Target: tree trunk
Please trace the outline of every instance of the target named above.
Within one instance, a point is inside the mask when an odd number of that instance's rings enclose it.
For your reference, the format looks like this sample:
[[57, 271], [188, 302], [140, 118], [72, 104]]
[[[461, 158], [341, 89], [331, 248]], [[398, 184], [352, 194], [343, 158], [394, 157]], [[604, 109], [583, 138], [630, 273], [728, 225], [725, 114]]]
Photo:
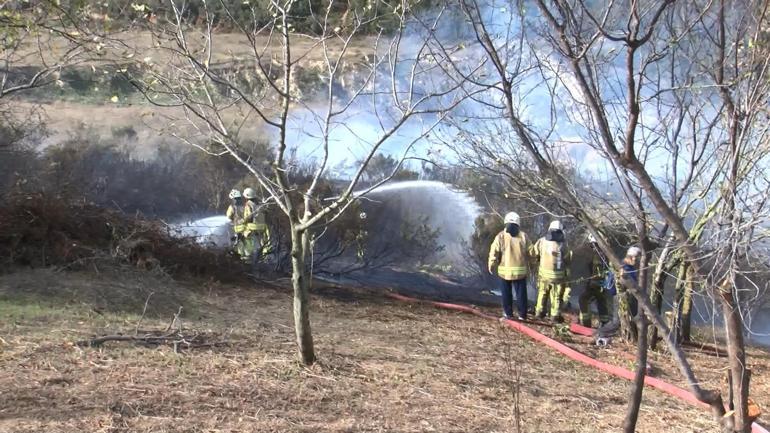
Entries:
[[640, 311], [637, 318], [638, 332], [636, 369], [634, 380], [629, 397], [626, 414], [623, 425], [623, 431], [626, 433], [635, 433], [639, 413], [641, 405], [647, 366], [647, 358], [648, 344], [647, 340], [648, 332], [648, 321], [643, 311]]
[[293, 307], [296, 337], [300, 359], [304, 365], [311, 365], [316, 361], [309, 315], [310, 303], [309, 295], [310, 277], [307, 271], [306, 260], [310, 248], [307, 230], [300, 232], [292, 227], [291, 240], [292, 283], [294, 295], [294, 303]]
[[[638, 309], [635, 319], [636, 321], [632, 325], [637, 331], [637, 362], [634, 380], [630, 391], [626, 413], [623, 425], [623, 431], [626, 433], [635, 433], [637, 423], [642, 400], [647, 361], [647, 353], [648, 321], [643, 309]], [[637, 225], [641, 241], [643, 252], [639, 267], [638, 279], [639, 287], [639, 293], [636, 294], [641, 297], [645, 296], [648, 285], [648, 265], [652, 256], [650, 243], [647, 234], [646, 221], [640, 220]]]
[[691, 328], [692, 306], [692, 299], [695, 285], [693, 271], [692, 267], [687, 266], [686, 277], [684, 285], [684, 290], [682, 302], [682, 308], [680, 328], [681, 334], [680, 341], [684, 341], [688, 342], [691, 341]]
[[732, 285], [726, 280], [722, 287], [720, 293], [726, 331], [728, 356], [730, 371], [734, 410], [734, 431], [743, 433], [751, 431], [748, 416], [749, 374], [746, 364], [745, 348], [742, 322], [739, 310], [734, 294]]
[[620, 287], [617, 293], [618, 309], [617, 313], [620, 326], [620, 335], [623, 340], [629, 342], [636, 342], [638, 339], [638, 329], [634, 320], [633, 313], [633, 307], [635, 303], [635, 299], [633, 297], [624, 287]]
[[671, 332], [678, 344], [682, 342], [682, 330], [681, 332], [682, 324], [683, 303], [685, 288], [685, 279], [687, 267], [687, 262], [683, 260], [679, 263], [676, 278], [674, 297], [674, 301], [672, 311], [671, 324]]
[[[659, 314], [661, 314], [663, 299], [664, 288], [667, 275], [664, 268], [660, 266], [660, 271], [656, 270], [656, 274], [653, 278], [653, 282], [650, 297], [651, 302]], [[649, 332], [648, 336], [649, 340], [649, 346], [651, 350], [656, 350], [658, 339], [658, 329], [655, 327], [649, 327]]]

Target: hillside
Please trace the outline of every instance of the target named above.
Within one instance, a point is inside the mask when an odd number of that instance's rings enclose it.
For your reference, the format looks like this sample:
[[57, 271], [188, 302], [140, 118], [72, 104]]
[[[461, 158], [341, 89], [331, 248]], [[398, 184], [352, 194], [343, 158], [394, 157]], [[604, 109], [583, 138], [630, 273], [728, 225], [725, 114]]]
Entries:
[[[124, 269], [93, 272], [16, 271], [0, 276], [0, 431], [15, 432], [145, 431], [376, 432], [382, 431], [511, 432], [515, 429], [515, 391], [519, 386], [522, 432], [591, 432], [618, 431], [623, 420], [628, 383], [571, 361], [502, 326], [472, 316], [389, 300], [377, 292], [327, 287], [314, 289], [312, 316], [320, 362], [310, 369], [296, 363], [289, 291], [279, 285], [246, 282], [226, 285], [196, 280], [177, 282], [161, 274]], [[639, 425], [639, 432], [700, 432], [717, 431], [709, 414], [652, 390], [646, 390]], [[171, 346], [143, 347], [127, 342], [109, 342], [98, 348], [80, 347], [73, 343], [98, 335], [179, 328], [188, 334], [200, 334], [202, 341], [229, 345], [175, 351]], [[754, 384], [755, 394], [767, 400], [768, 383], [759, 379]], [[755, 369], [770, 364], [767, 354], [752, 355]], [[169, 324], [179, 306], [183, 306], [179, 321]], [[755, 379], [768, 377], [757, 370]]]

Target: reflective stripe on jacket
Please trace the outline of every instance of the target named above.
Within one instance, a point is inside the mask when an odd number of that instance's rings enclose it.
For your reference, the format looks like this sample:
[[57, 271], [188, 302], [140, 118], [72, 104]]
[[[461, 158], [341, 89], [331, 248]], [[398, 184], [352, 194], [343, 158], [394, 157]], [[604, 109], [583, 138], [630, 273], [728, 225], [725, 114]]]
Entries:
[[233, 229], [235, 233], [242, 233], [246, 229], [246, 225], [244, 224], [243, 217], [245, 211], [244, 206], [238, 206], [231, 204], [226, 211], [226, 215], [233, 225]]
[[571, 263], [572, 253], [568, 248], [565, 242], [548, 241], [544, 237], [539, 239], [530, 249], [530, 255], [539, 260], [538, 275], [539, 279], [551, 282], [561, 282], [569, 279], [569, 267]]
[[267, 226], [265, 223], [264, 213], [260, 211], [260, 206], [253, 201], [250, 200], [246, 203], [244, 211], [245, 231], [249, 234], [255, 232], [261, 232], [266, 230]]
[[491, 245], [490, 250], [488, 264], [491, 269], [497, 268], [497, 274], [502, 278], [506, 280], [518, 280], [526, 277], [528, 273], [528, 268], [529, 256], [528, 252], [529, 242], [525, 233], [520, 231], [515, 238], [505, 231], [501, 231], [494, 239]]

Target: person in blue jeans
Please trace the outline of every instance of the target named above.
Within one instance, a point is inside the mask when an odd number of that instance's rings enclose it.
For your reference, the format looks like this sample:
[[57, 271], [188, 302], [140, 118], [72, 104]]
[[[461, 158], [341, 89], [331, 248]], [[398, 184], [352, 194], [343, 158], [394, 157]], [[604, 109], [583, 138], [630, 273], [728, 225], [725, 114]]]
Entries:
[[628, 249], [620, 268], [614, 281], [616, 292], [614, 299], [614, 313], [611, 322], [599, 328], [596, 333], [596, 337], [608, 337], [615, 334], [620, 327], [620, 316], [625, 314], [635, 318], [638, 311], [638, 306], [636, 298], [630, 295], [622, 284], [622, 280], [628, 279], [638, 283], [638, 277], [639, 261], [642, 250], [634, 245]]
[[497, 275], [502, 295], [503, 313], [501, 320], [513, 320], [513, 289], [516, 293], [519, 320], [525, 320], [527, 313], [527, 297], [526, 278], [528, 274], [529, 257], [528, 253], [529, 243], [527, 235], [519, 229], [520, 216], [514, 212], [509, 212], [504, 219], [505, 228], [495, 237], [490, 248], [488, 267], [490, 274]]

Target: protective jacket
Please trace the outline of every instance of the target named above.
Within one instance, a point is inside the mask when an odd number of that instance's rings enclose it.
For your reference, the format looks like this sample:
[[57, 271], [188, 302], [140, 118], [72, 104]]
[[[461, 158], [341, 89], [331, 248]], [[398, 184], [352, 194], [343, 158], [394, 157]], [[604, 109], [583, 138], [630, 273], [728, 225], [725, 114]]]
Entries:
[[511, 281], [521, 279], [526, 277], [528, 273], [529, 253], [528, 254], [529, 243], [528, 236], [520, 230], [516, 236], [512, 236], [507, 232], [502, 230], [494, 239], [491, 245], [488, 262], [490, 269], [497, 267], [497, 273], [502, 279]]
[[246, 203], [243, 213], [243, 219], [245, 223], [245, 232], [248, 234], [256, 232], [261, 232], [265, 231], [267, 227], [265, 221], [264, 213], [261, 211], [260, 207], [256, 202], [249, 200]]
[[231, 204], [226, 211], [226, 215], [233, 225], [233, 229], [235, 233], [242, 233], [246, 228], [244, 221], [244, 214], [245, 208], [243, 205], [239, 205]]
[[561, 282], [566, 281], [569, 277], [569, 267], [571, 263], [572, 253], [568, 248], [565, 242], [551, 241], [542, 236], [530, 249], [530, 255], [535, 259], [539, 259], [538, 279], [542, 281], [555, 282]]
[[589, 273], [589, 284], [602, 286], [606, 278], [608, 271], [602, 256], [601, 257], [598, 253], [594, 253], [591, 259]]

